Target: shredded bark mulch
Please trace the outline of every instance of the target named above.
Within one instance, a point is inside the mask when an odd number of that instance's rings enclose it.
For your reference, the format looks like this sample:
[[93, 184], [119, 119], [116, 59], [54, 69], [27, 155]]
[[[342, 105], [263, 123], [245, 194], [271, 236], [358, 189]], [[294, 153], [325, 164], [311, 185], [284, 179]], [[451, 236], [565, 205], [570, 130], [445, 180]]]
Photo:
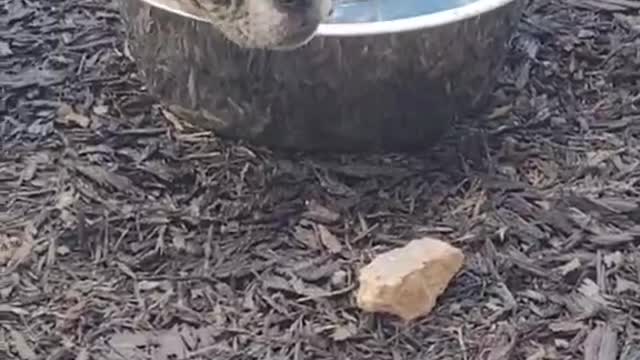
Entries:
[[[1, 0], [0, 15], [0, 359], [376, 359], [544, 359], [631, 360], [640, 359], [640, 109], [640, 5], [633, 1], [532, 0], [511, 44], [510, 55], [494, 97], [494, 106], [469, 125], [456, 127], [438, 146], [422, 154], [390, 154], [366, 156], [277, 154], [241, 143], [222, 140], [210, 133], [179, 131], [142, 87], [124, 47], [119, 16], [102, 0]], [[353, 299], [358, 269], [376, 254], [426, 234], [443, 239], [465, 250], [466, 265], [428, 317], [406, 324], [390, 316], [366, 314], [358, 310]]]

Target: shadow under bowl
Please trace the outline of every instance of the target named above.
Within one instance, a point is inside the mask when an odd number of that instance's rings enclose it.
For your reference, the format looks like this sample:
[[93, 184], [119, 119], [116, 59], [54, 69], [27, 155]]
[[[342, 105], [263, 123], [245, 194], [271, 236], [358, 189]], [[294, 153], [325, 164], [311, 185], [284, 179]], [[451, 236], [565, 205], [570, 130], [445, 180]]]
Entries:
[[328, 22], [321, 25], [316, 36], [307, 45], [292, 51], [275, 51], [241, 48], [226, 40], [210, 23], [151, 5], [145, 0], [119, 0], [127, 32], [129, 48], [148, 90], [181, 119], [198, 127], [214, 131], [222, 137], [247, 140], [253, 143], [281, 149], [335, 151], [398, 151], [428, 147], [438, 141], [454, 122], [472, 112], [481, 110], [493, 88], [507, 51], [506, 45], [521, 15], [524, 0], [479, 0], [451, 9], [414, 17], [393, 20], [353, 23]]

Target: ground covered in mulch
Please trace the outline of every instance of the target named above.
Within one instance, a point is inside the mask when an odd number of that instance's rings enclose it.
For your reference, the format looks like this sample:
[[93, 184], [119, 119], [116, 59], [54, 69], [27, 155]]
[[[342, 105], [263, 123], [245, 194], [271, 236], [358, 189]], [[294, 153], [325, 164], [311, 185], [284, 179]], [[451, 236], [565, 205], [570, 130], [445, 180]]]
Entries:
[[[421, 154], [354, 156], [285, 155], [219, 139], [209, 133], [178, 132], [142, 88], [124, 49], [118, 16], [98, 0], [0, 0], [0, 359], [390, 359], [543, 359], [634, 360], [640, 357], [640, 138], [640, 5], [634, 1], [533, 0], [511, 45], [510, 57], [490, 111], [477, 117], [481, 126], [459, 126], [435, 148]], [[465, 250], [466, 265], [430, 315], [405, 325], [393, 317], [361, 313], [353, 301], [357, 270], [378, 253], [424, 235], [438, 236]]]

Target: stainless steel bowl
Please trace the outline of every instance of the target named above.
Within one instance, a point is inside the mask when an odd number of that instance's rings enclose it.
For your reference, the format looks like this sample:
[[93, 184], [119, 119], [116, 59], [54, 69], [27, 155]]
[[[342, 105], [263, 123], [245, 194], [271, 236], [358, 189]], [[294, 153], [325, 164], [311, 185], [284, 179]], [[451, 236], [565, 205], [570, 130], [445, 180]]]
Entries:
[[[192, 124], [215, 131], [222, 136], [241, 139], [277, 148], [350, 151], [403, 150], [432, 145], [459, 118], [481, 108], [493, 88], [507, 50], [506, 44], [521, 16], [524, 0], [446, 0], [457, 7], [407, 17], [401, 14], [390, 20], [365, 19], [358, 22], [338, 17], [322, 24], [313, 39], [303, 47], [290, 51], [274, 51], [241, 48], [228, 41], [198, 14], [179, 7], [180, 0], [120, 0], [129, 40], [129, 49], [150, 91], [180, 118]], [[393, 1], [396, 7], [402, 5], [402, 0], [366, 0], [371, 1]]]

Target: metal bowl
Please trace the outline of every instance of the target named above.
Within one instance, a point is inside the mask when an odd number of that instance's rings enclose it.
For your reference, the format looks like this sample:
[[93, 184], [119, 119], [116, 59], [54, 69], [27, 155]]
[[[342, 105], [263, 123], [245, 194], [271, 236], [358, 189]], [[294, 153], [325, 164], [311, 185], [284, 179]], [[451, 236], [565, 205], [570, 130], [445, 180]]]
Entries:
[[[314, 38], [304, 46], [290, 51], [274, 51], [242, 48], [228, 41], [208, 23], [195, 14], [171, 5], [170, 0], [119, 0], [129, 39], [129, 49], [149, 90], [181, 119], [229, 138], [243, 139], [270, 147], [307, 150], [368, 151], [408, 150], [431, 145], [458, 119], [483, 107], [503, 63], [507, 42], [521, 16], [524, 0], [441, 0], [429, 2], [444, 5], [435, 12], [423, 9], [419, 12], [396, 12], [400, 9], [411, 9], [410, 4], [403, 8], [400, 0], [355, 0], [338, 2], [333, 18], [320, 25]], [[368, 7], [353, 10], [354, 2], [393, 2], [394, 16], [378, 9], [376, 16], [367, 18]], [[402, 0], [406, 3], [429, 3], [422, 0]]]

